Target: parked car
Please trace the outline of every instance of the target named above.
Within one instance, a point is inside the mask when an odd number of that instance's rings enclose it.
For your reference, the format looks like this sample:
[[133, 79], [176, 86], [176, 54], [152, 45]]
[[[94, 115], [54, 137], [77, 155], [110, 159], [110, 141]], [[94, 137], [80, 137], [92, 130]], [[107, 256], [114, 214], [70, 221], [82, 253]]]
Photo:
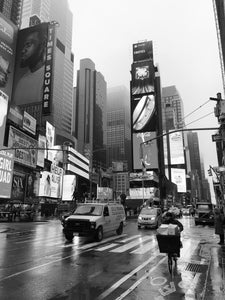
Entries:
[[162, 212], [160, 208], [155, 208], [147, 207], [147, 206], [142, 208], [138, 217], [138, 226], [139, 230], [142, 226], [146, 227], [157, 228], [161, 225], [162, 221]]

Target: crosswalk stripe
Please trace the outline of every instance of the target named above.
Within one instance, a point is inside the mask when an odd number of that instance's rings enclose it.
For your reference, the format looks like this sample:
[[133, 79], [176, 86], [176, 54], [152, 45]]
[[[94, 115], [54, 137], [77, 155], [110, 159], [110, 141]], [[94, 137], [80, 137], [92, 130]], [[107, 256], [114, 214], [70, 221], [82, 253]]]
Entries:
[[141, 237], [141, 235], [135, 235], [121, 240], [118, 242], [122, 243], [125, 243], [131, 240], [135, 239], [139, 237]]
[[152, 239], [153, 238], [149, 236], [145, 236], [140, 238], [139, 238], [134, 241], [131, 242], [125, 245], [119, 247], [110, 251], [110, 252], [117, 253], [121, 253], [130, 249], [138, 245], [139, 245], [144, 242]]
[[110, 244], [100, 248], [96, 248], [95, 250], [98, 251], [102, 251], [112, 248], [116, 246], [118, 246], [118, 244], [113, 243], [111, 244]]
[[[134, 250], [131, 252], [129, 253], [136, 254], [144, 254], [156, 247], [157, 247], [157, 244], [155, 240], [153, 238], [152, 240], [141, 247], [140, 247], [135, 250]], [[157, 248], [156, 250], [158, 250]]]

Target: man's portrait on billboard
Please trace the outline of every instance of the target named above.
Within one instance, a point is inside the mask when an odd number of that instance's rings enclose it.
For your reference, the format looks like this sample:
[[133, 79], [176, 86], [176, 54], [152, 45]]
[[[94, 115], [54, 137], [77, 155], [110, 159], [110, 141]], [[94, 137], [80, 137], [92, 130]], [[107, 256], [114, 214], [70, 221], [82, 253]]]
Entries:
[[45, 69], [46, 53], [48, 30], [47, 23], [43, 23], [20, 31], [19, 34], [17, 47], [16, 66], [13, 91], [13, 104], [19, 105], [30, 104], [40, 102], [42, 101], [43, 93], [44, 75]]

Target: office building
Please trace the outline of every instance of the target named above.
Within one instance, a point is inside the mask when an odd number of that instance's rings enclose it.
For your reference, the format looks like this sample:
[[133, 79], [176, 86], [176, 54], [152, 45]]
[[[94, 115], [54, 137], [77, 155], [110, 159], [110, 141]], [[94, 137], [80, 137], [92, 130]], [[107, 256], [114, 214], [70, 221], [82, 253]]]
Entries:
[[71, 139], [72, 127], [73, 97], [73, 54], [71, 53], [72, 43], [72, 13], [69, 8], [68, 1], [66, 0], [42, 0], [38, 1], [34, 0], [24, 0], [23, 3], [22, 14], [21, 29], [29, 27], [30, 23], [30, 17], [35, 16], [40, 19], [41, 22], [51, 22], [55, 24], [56, 34], [54, 60], [53, 64], [54, 66], [54, 70], [52, 75], [53, 81], [51, 112], [45, 117], [42, 116], [42, 112], [40, 106], [28, 105], [30, 106], [23, 105], [23, 109], [35, 117], [38, 121], [42, 118], [42, 126], [45, 120], [49, 121], [56, 129], [56, 143], [61, 143], [66, 139]]
[[122, 171], [132, 171], [131, 144], [131, 139], [130, 116], [130, 100], [129, 91], [123, 86], [116, 86], [118, 87], [109, 88], [107, 94], [107, 157], [107, 166], [112, 167], [113, 162], [123, 162], [123, 167]]
[[80, 60], [80, 68], [77, 73], [76, 100], [75, 130], [74, 130], [77, 141], [77, 150], [91, 160], [91, 168], [94, 167], [106, 167], [106, 161], [105, 157], [106, 149], [106, 135], [105, 131], [106, 125], [106, 89], [107, 85], [103, 75], [99, 72], [95, 70], [95, 64], [91, 59], [87, 58]]
[[16, 0], [18, 1], [12, 0], [0, 0], [0, 11], [6, 18], [10, 20], [16, 25], [19, 27], [20, 26], [21, 18], [21, 12], [23, 0]]

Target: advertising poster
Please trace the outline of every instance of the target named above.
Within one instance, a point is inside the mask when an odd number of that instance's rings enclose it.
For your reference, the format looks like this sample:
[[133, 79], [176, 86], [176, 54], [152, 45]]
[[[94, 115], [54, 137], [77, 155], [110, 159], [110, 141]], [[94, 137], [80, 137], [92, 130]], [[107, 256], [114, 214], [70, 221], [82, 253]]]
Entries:
[[51, 172], [45, 171], [41, 172], [40, 184], [39, 189], [39, 196], [46, 197], [57, 198], [61, 198], [62, 193], [62, 183], [63, 169], [58, 167], [54, 167], [56, 168], [52, 168]]
[[134, 132], [138, 132], [155, 131], [157, 122], [156, 115], [156, 111], [155, 96], [153, 95], [143, 95], [145, 96], [137, 97], [132, 97], [131, 105], [132, 119], [132, 131]]
[[14, 158], [13, 151], [11, 150], [1, 150], [0, 153], [0, 197], [3, 198], [10, 198], [11, 196], [11, 190], [13, 178]]
[[61, 145], [56, 145], [51, 148], [55, 150], [50, 151], [53, 153], [51, 154], [53, 158], [52, 163], [58, 166], [63, 166], [63, 150]]
[[44, 167], [44, 161], [46, 154], [45, 155], [46, 151], [46, 137], [41, 135], [39, 135], [38, 142], [37, 160], [37, 165], [41, 167]]
[[140, 144], [149, 140], [156, 137], [156, 132], [145, 132], [143, 133], [133, 133], [133, 167], [135, 170], [142, 169], [142, 165], [141, 154], [143, 155], [143, 161], [145, 165], [146, 170], [153, 169], [158, 169], [158, 152], [157, 141], [156, 139], [152, 141], [148, 144], [144, 144], [142, 147], [142, 152], [139, 151], [141, 151], [140, 146], [141, 148]]
[[17, 125], [22, 127], [23, 123], [23, 113], [21, 109], [19, 107], [12, 104], [11, 103], [8, 111], [8, 116], [7, 116], [9, 120], [10, 120]]
[[8, 101], [9, 101], [8, 97], [4, 92], [0, 90], [0, 147], [1, 149], [4, 143], [5, 130], [7, 114], [8, 106]]
[[71, 201], [73, 200], [73, 196], [76, 186], [76, 176], [74, 175], [64, 175], [63, 178], [63, 187], [62, 200], [65, 201]]
[[23, 29], [18, 32], [18, 36], [16, 50], [16, 57], [15, 72], [13, 86], [12, 102], [17, 105], [30, 105], [40, 103], [45, 103], [45, 109], [42, 114], [50, 114], [50, 106], [52, 95], [52, 78], [53, 68], [54, 44], [53, 39], [55, 39], [53, 29], [49, 30], [50, 23], [42, 23], [37, 25]]
[[23, 129], [30, 133], [34, 135], [36, 134], [36, 123], [37, 123], [35, 118], [34, 118], [29, 114], [25, 111], [24, 110], [23, 123]]
[[46, 123], [46, 149], [47, 147], [46, 155], [46, 159], [47, 159], [53, 162], [53, 153], [55, 152], [51, 151], [51, 150], [55, 144], [55, 127], [51, 125], [47, 120]]
[[153, 63], [148, 61], [144, 61], [144, 62], [133, 63], [132, 66], [132, 80], [131, 85], [132, 83], [131, 91], [132, 89], [132, 95], [141, 95], [145, 94], [154, 93], [155, 89], [154, 86], [155, 72]]
[[177, 189], [178, 193], [186, 193], [186, 178], [185, 169], [171, 168], [171, 181], [177, 185]]
[[38, 142], [34, 139], [30, 137], [22, 132], [11, 126], [10, 125], [8, 143], [8, 147], [15, 148], [15, 156], [14, 160], [19, 163], [23, 165], [25, 165], [29, 167], [36, 168], [37, 160], [37, 152]]
[[176, 132], [174, 133], [170, 133], [169, 136], [170, 148], [171, 164], [184, 164], [185, 162], [184, 156], [184, 152], [183, 137], [182, 132]]
[[142, 42], [133, 44], [133, 61], [136, 62], [146, 60], [151, 60], [153, 63], [153, 45], [152, 41], [146, 41]]
[[11, 196], [11, 200], [18, 200], [22, 202], [24, 202], [26, 183], [26, 177], [25, 173], [16, 172], [13, 174], [12, 191]]

